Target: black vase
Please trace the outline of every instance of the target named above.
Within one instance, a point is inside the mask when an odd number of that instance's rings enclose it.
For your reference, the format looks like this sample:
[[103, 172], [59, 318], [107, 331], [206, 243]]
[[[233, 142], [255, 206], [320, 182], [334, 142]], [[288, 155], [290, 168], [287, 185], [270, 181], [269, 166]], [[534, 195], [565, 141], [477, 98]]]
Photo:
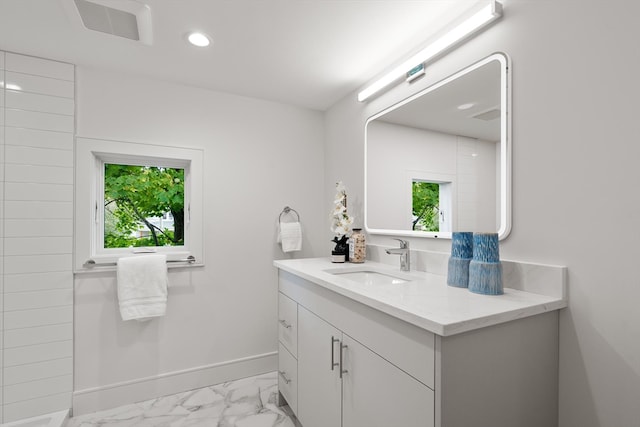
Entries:
[[348, 261], [349, 252], [348, 237], [344, 235], [340, 237], [335, 237], [332, 241], [336, 244], [332, 252], [332, 262], [344, 262]]

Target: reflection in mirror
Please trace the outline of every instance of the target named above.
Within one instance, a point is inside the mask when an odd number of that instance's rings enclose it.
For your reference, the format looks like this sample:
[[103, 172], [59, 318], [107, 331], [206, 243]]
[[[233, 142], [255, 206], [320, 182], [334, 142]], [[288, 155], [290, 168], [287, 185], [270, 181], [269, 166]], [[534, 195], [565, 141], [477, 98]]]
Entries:
[[507, 56], [495, 53], [401, 102], [373, 116], [367, 121], [365, 133], [365, 225], [369, 233], [413, 236], [450, 238], [452, 231], [472, 231], [497, 232], [502, 239], [510, 232], [510, 164], [508, 72]]

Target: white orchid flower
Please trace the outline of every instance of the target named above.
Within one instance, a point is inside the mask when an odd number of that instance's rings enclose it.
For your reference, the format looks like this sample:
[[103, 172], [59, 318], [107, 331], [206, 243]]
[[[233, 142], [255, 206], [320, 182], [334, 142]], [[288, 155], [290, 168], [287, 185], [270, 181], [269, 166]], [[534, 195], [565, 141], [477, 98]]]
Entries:
[[343, 235], [347, 233], [347, 230], [341, 226], [339, 226], [334, 229], [335, 234], [339, 236]]
[[343, 227], [347, 227], [351, 225], [353, 222], [353, 217], [349, 216], [346, 216], [341, 219], [340, 223]]
[[341, 204], [336, 204], [335, 207], [334, 205], [333, 216], [338, 216], [345, 212], [346, 210], [346, 208]]
[[336, 194], [334, 198], [334, 207], [331, 213], [332, 219], [332, 223], [331, 230], [335, 233], [336, 237], [344, 236], [350, 233], [354, 218], [348, 214], [346, 204], [346, 188], [342, 181], [338, 181], [336, 184]]

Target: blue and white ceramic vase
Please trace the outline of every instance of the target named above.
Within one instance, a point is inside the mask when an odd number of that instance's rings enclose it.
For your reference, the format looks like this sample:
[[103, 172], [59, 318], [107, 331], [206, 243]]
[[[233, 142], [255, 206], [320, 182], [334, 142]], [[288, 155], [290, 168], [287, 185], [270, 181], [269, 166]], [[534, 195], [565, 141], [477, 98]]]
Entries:
[[499, 243], [497, 233], [475, 233], [473, 239], [473, 258], [470, 263], [469, 268], [469, 291], [480, 294], [491, 295], [498, 295], [503, 294], [502, 271], [502, 265], [500, 261], [499, 250]]
[[448, 262], [448, 267], [447, 284], [451, 286], [464, 288], [468, 287], [469, 277], [469, 267], [473, 254], [473, 233], [469, 232], [452, 232], [452, 244], [451, 255]]

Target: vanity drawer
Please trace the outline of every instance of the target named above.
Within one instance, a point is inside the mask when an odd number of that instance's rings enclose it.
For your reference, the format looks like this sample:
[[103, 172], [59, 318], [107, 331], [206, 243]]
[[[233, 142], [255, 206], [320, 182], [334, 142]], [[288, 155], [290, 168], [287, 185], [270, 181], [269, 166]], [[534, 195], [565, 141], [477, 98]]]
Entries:
[[280, 341], [294, 357], [297, 357], [297, 303], [280, 292], [279, 295], [278, 336]]
[[280, 393], [283, 395], [293, 412], [297, 414], [297, 361], [280, 342], [279, 346], [278, 369], [278, 385]]

